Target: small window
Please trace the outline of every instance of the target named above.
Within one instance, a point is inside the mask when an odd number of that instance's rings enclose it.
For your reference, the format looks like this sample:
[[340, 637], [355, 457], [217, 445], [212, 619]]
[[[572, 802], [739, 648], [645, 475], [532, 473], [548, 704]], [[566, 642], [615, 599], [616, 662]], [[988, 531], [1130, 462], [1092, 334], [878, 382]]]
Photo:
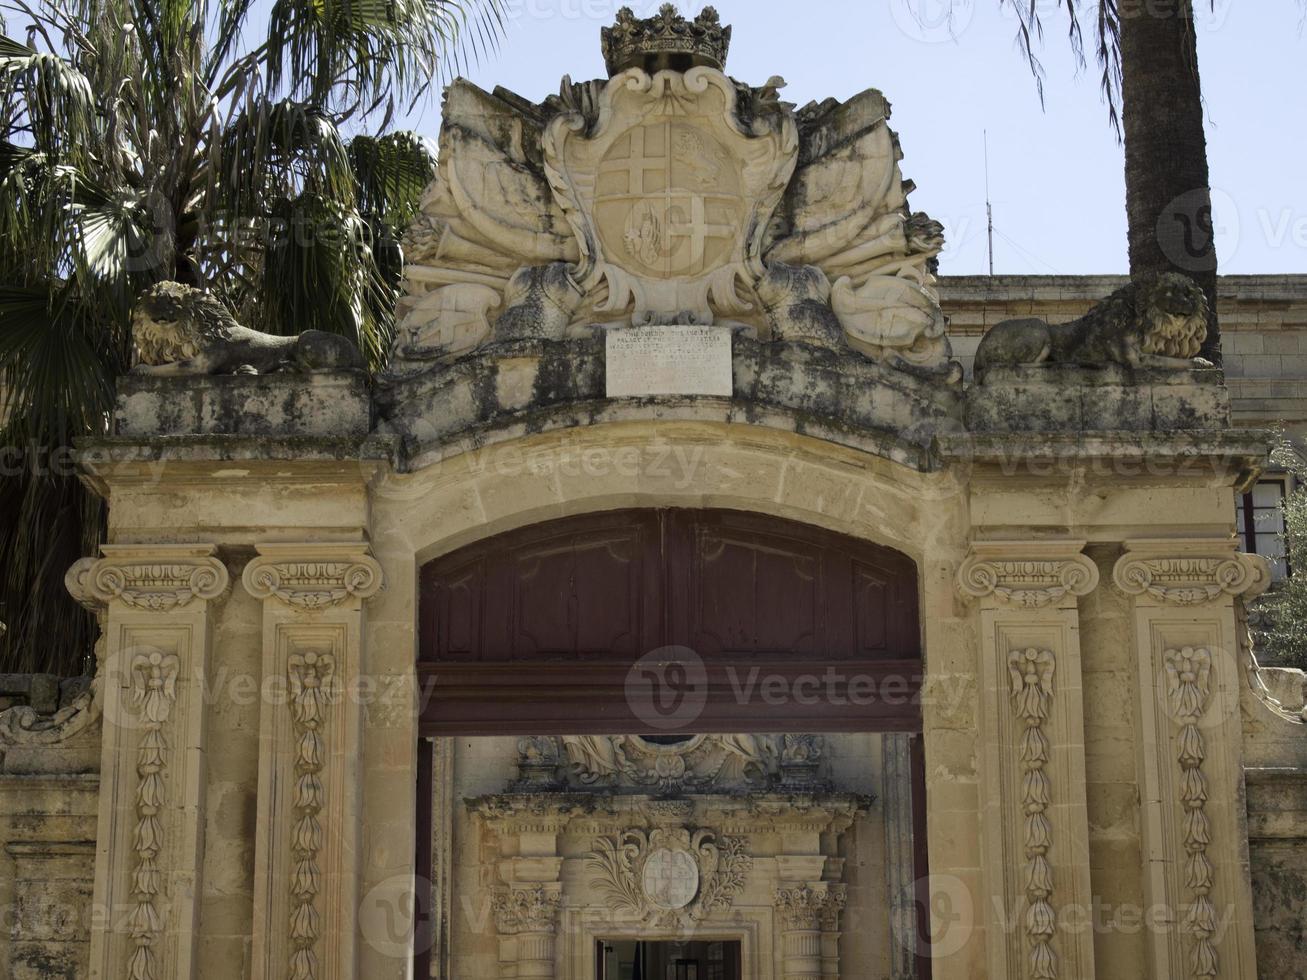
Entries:
[[1236, 507], [1236, 522], [1244, 551], [1263, 556], [1271, 563], [1273, 580], [1278, 582], [1286, 578], [1290, 570], [1284, 537], [1285, 529], [1283, 503], [1290, 490], [1290, 477], [1286, 474], [1272, 474], [1259, 479], [1249, 492], [1238, 496]]

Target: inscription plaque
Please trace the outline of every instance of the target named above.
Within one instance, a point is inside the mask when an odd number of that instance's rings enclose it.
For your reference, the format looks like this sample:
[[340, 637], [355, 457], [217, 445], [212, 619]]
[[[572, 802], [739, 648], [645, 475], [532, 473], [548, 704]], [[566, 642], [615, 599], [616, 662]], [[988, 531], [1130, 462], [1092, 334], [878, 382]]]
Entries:
[[648, 325], [644, 326], [615, 328], [606, 331], [606, 392], [609, 397], [637, 397], [663, 395], [706, 395], [729, 396], [733, 394], [731, 328], [718, 326], [674, 325]]

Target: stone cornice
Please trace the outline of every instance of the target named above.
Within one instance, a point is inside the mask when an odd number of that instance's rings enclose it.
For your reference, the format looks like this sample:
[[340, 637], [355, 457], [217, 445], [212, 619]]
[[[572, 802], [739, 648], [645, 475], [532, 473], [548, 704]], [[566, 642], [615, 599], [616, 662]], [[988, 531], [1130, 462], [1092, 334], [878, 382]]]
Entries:
[[1096, 565], [1081, 552], [1086, 542], [1077, 541], [990, 541], [973, 543], [970, 554], [959, 569], [956, 585], [962, 594], [973, 599], [991, 598], [1000, 603], [1017, 607], [1038, 608], [1086, 595], [1098, 587], [1099, 575]]
[[258, 545], [259, 556], [246, 565], [242, 578], [246, 590], [258, 599], [276, 598], [293, 609], [308, 611], [331, 608], [352, 599], [364, 600], [376, 594], [383, 586], [382, 568], [370, 555], [365, 544], [292, 543]]
[[1185, 540], [1147, 539], [1125, 542], [1126, 553], [1116, 562], [1113, 573], [1114, 584], [1125, 594], [1173, 606], [1197, 606], [1235, 596], [1255, 597], [1270, 585], [1270, 569], [1265, 559], [1258, 556], [1236, 553], [1234, 540]]
[[216, 545], [102, 545], [100, 558], [84, 558], [75, 563], [65, 576], [66, 587], [77, 601], [88, 608], [97, 609], [117, 601], [134, 609], [165, 613], [184, 607], [197, 600], [206, 601], [221, 598], [227, 591], [231, 581], [226, 568], [215, 556]]

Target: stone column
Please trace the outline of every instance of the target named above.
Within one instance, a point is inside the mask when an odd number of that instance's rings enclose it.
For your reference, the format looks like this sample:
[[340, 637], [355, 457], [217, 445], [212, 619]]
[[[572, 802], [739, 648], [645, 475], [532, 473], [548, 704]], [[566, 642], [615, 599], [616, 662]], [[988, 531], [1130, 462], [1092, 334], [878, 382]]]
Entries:
[[1118, 588], [1134, 598], [1135, 659], [1138, 665], [1137, 726], [1140, 747], [1138, 777], [1142, 809], [1146, 912], [1151, 978], [1256, 978], [1244, 792], [1235, 601], [1259, 594], [1270, 582], [1265, 559], [1235, 553], [1233, 540], [1219, 540], [1138, 540], [1128, 542], [1112, 576]]
[[840, 980], [840, 955], [839, 944], [841, 936], [840, 919], [847, 897], [846, 888], [842, 885], [828, 885], [825, 900], [822, 904], [819, 917], [821, 952], [822, 980]]
[[838, 917], [846, 898], [845, 885], [823, 881], [809, 882], [785, 882], [778, 886], [775, 895], [775, 907], [780, 918], [782, 950], [781, 977], [785, 980], [822, 980], [839, 975], [838, 941]]
[[[1098, 586], [1098, 568], [1081, 553], [1084, 541], [977, 541], [959, 572], [960, 591], [978, 602], [982, 661], [980, 683], [983, 866], [987, 894], [974, 904], [993, 918], [987, 931], [988, 976], [1040, 980], [1094, 977], [1092, 930], [1079, 928], [1092, 904], [1085, 780], [1084, 727], [1077, 599]], [[1077, 928], [1068, 928], [1059, 911], [1069, 906], [1076, 909]]]
[[512, 882], [494, 895], [493, 904], [501, 944], [500, 951], [501, 977], [522, 980], [543, 980], [555, 977], [555, 941], [561, 897], [561, 884], [555, 880], [548, 882]]
[[262, 544], [242, 575], [245, 589], [263, 601], [264, 704], [260, 719], [260, 750], [253, 935], [253, 976], [258, 980], [349, 980], [356, 975], [357, 887], [360, 840], [359, 760], [361, 752], [361, 719], [367, 687], [360, 678], [364, 601], [382, 588], [381, 570], [362, 544]]
[[82, 604], [100, 611], [105, 637], [98, 678], [104, 705], [100, 797], [97, 825], [94, 908], [99, 911], [92, 924], [90, 977], [98, 980], [186, 980], [194, 975], [205, 818], [205, 688], [211, 650], [212, 604], [227, 592], [230, 577], [211, 545], [103, 545], [101, 558], [79, 560], [67, 574], [68, 589]]

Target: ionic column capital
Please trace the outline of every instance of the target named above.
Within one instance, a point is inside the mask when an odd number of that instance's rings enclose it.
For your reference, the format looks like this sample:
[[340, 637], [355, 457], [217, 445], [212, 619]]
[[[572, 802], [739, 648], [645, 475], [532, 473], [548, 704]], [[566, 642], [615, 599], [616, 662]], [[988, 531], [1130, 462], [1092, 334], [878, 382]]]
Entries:
[[169, 613], [198, 601], [216, 600], [225, 595], [230, 585], [230, 577], [224, 564], [215, 557], [216, 546], [208, 544], [168, 545], [106, 545], [101, 546], [101, 558], [84, 558], [73, 564], [65, 576], [65, 585], [74, 598], [85, 607], [96, 611], [116, 602], [135, 610]]
[[1183, 607], [1205, 605], [1222, 599], [1240, 596], [1251, 598], [1264, 592], [1271, 582], [1269, 563], [1260, 556], [1237, 553], [1234, 540], [1168, 539], [1143, 539], [1124, 542], [1125, 553], [1116, 563], [1113, 573], [1114, 585], [1126, 595], [1163, 605]]
[[257, 599], [274, 598], [297, 611], [316, 611], [340, 605], [352, 599], [365, 600], [376, 594], [384, 586], [381, 566], [370, 554], [366, 544], [278, 543], [257, 546], [258, 556], [246, 566], [242, 578], [246, 590]]
[[977, 600], [987, 599], [998, 604], [1017, 607], [1038, 608], [1059, 604], [1089, 594], [1097, 587], [1099, 580], [1098, 568], [1082, 551], [1086, 542], [1082, 540], [1061, 541], [978, 541], [973, 543], [969, 555], [960, 567], [957, 578], [957, 587], [964, 596]]

